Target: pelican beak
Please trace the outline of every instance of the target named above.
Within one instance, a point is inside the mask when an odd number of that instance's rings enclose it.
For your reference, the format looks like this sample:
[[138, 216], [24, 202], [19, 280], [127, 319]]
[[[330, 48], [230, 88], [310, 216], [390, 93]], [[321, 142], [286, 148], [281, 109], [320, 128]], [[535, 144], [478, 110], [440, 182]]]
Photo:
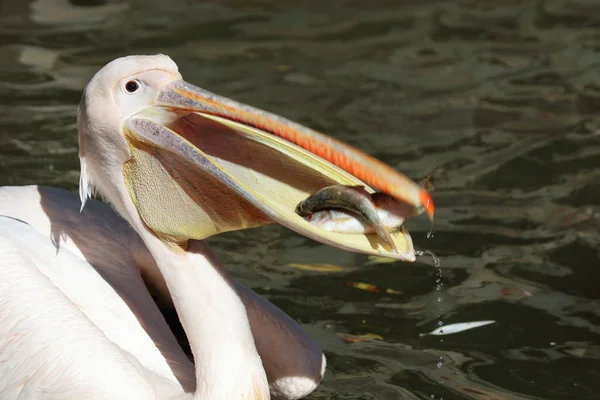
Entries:
[[185, 248], [188, 239], [203, 239], [219, 233], [277, 222], [303, 235], [326, 244], [351, 251], [414, 262], [415, 256], [410, 236], [404, 227], [392, 235], [398, 252], [393, 252], [378, 236], [336, 233], [323, 230], [310, 224], [294, 212], [296, 205], [316, 191], [330, 185], [362, 185], [370, 191], [381, 191], [413, 206], [416, 212], [422, 209], [433, 219], [433, 203], [427, 191], [391, 167], [348, 145], [279, 116], [217, 95], [177, 79], [164, 87], [154, 106], [128, 119], [124, 125], [124, 134], [130, 145], [132, 157], [124, 166], [124, 176], [131, 197], [144, 221], [165, 243]]

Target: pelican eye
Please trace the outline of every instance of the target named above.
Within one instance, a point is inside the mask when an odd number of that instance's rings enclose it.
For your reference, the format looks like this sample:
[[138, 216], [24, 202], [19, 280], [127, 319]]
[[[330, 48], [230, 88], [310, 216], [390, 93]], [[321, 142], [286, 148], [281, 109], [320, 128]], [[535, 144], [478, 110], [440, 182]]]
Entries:
[[130, 80], [132, 81], [128, 81], [125, 85], [125, 88], [128, 93], [133, 93], [137, 91], [139, 87], [139, 83], [137, 81], [133, 80]]

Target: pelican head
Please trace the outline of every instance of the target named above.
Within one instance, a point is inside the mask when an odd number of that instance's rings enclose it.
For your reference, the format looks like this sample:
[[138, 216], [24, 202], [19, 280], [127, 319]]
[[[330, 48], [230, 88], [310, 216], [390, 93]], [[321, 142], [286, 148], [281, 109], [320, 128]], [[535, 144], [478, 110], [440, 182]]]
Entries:
[[312, 226], [294, 212], [295, 206], [315, 191], [332, 184], [361, 185], [372, 191], [382, 191], [433, 216], [433, 204], [427, 192], [415, 183], [390, 167], [341, 142], [281, 117], [214, 94], [184, 81], [175, 63], [166, 55], [124, 57], [110, 62], [96, 74], [85, 89], [78, 111], [78, 122], [81, 168], [80, 192], [83, 204], [95, 186], [123, 215], [137, 213], [147, 228], [174, 251], [185, 250], [190, 239], [203, 239], [219, 233], [277, 222], [312, 239], [347, 250], [413, 261], [415, 256], [409, 234], [403, 229], [392, 236], [399, 251], [395, 254], [375, 235], [351, 235], [324, 231]]
[[181, 79], [177, 66], [167, 55], [158, 55], [154, 56], [129, 56], [116, 59], [110, 62], [96, 73], [85, 88], [78, 109], [79, 154], [81, 163], [80, 192], [82, 203], [92, 194], [94, 187], [99, 188], [106, 197], [113, 198], [110, 194], [117, 185], [111, 182], [111, 170], [116, 169], [122, 170], [123, 165], [131, 156], [129, 145], [123, 133], [123, 126], [127, 119], [152, 106], [157, 100], [162, 88], [171, 81]]

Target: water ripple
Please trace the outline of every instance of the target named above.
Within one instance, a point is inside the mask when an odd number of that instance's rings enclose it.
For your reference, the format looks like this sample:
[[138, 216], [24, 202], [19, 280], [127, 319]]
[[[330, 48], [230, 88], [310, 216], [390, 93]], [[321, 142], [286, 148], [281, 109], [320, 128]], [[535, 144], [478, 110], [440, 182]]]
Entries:
[[[439, 338], [418, 336], [438, 326], [436, 272], [424, 257], [413, 264], [380, 264], [363, 256], [332, 249], [276, 226], [215, 237], [210, 241], [234, 275], [298, 319], [323, 346], [330, 362], [326, 379], [311, 399], [593, 399], [598, 390], [600, 311], [597, 287], [600, 238], [600, 145], [598, 140], [600, 95], [600, 2], [589, 0], [518, 1], [506, 0], [327, 2], [311, 0], [296, 2], [222, 0], [209, 2], [171, 0], [167, 9], [163, 1], [41, 0], [23, 2], [10, 0], [0, 4], [0, 141], [0, 183], [11, 185], [37, 183], [75, 189], [78, 179], [75, 109], [84, 86], [101, 64], [126, 53], [167, 53], [177, 61], [185, 78], [208, 89], [281, 114], [354, 144], [418, 180], [438, 166], [434, 196], [437, 208], [435, 237], [427, 241], [428, 222], [423, 218], [409, 222], [416, 247], [431, 250], [441, 258], [444, 293], [443, 323], [494, 319], [496, 324]], [[290, 268], [291, 263], [337, 264], [339, 272], [308, 271]], [[391, 290], [365, 291], [347, 283], [360, 282]]]

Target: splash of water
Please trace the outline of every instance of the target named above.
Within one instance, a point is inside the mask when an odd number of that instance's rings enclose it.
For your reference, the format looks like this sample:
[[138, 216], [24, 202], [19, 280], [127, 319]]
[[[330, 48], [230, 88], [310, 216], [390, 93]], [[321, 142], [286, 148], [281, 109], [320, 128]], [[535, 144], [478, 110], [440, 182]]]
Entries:
[[[441, 268], [441, 263], [439, 258], [432, 252], [428, 250], [423, 251], [418, 251], [417, 255], [421, 256], [426, 254], [432, 256], [433, 264], [436, 269], [436, 286], [435, 290], [438, 292], [437, 301], [437, 326], [441, 328], [444, 324], [442, 319], [443, 309], [442, 304], [444, 300], [444, 297], [442, 293], [443, 285], [443, 271]], [[444, 367], [444, 360], [443, 356], [440, 356], [436, 364], [438, 370]], [[428, 234], [428, 238], [433, 237], [433, 224], [430, 231]], [[439, 338], [441, 344], [443, 342], [443, 336]], [[439, 380], [439, 384], [443, 384], [443, 380]], [[440, 329], [440, 334], [444, 335], [443, 334], [443, 330]], [[433, 394], [431, 398], [434, 398]], [[443, 398], [438, 399], [443, 400]]]
[[[441, 264], [439, 259], [433, 252], [429, 251], [424, 251], [432, 257], [434, 265], [436, 269], [436, 290], [438, 293], [437, 301], [438, 305], [437, 309], [438, 313], [437, 319], [438, 317], [437, 325], [441, 328], [444, 324], [442, 317], [443, 310], [442, 305], [443, 300], [444, 302], [444, 297], [441, 293], [443, 286], [443, 272], [441, 268]], [[444, 360], [441, 355], [437, 363], [437, 368], [440, 369], [444, 366]], [[440, 343], [442, 343], [444, 339], [440, 338]], [[443, 334], [443, 330], [440, 330], [440, 333]], [[438, 383], [442, 384], [443, 380]], [[432, 229], [430, 232], [433, 232], [433, 226]]]

